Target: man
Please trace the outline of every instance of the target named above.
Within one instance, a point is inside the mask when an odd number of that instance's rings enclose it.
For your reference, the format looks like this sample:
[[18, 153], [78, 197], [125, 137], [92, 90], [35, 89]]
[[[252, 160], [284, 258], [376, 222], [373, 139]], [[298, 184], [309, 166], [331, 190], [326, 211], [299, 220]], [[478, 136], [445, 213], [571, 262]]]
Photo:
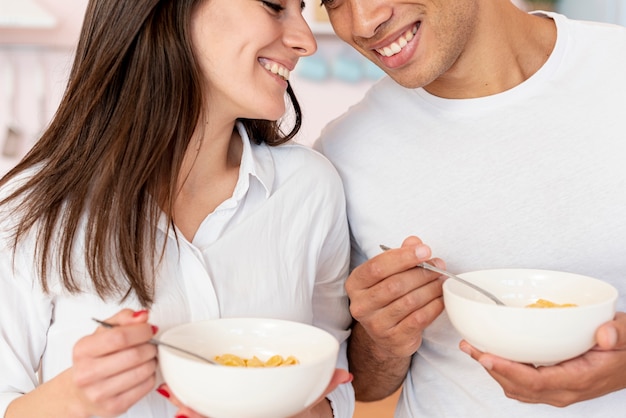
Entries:
[[[355, 320], [349, 354], [357, 400], [379, 400], [403, 386], [395, 417], [623, 417], [626, 400], [626, 148], [626, 28], [571, 20], [557, 13], [526, 13], [507, 0], [329, 0], [324, 2], [336, 34], [388, 73], [360, 102], [326, 128], [315, 146], [333, 161], [344, 181], [353, 243], [353, 271], [346, 284]], [[434, 256], [433, 262], [456, 273], [489, 268], [538, 268], [569, 271], [601, 278], [619, 288], [616, 319], [597, 329], [597, 347], [580, 357], [554, 366], [537, 368], [479, 352], [456, 333], [444, 312], [440, 282], [433, 273], [412, 267]], [[380, 244], [397, 248], [381, 253]]]

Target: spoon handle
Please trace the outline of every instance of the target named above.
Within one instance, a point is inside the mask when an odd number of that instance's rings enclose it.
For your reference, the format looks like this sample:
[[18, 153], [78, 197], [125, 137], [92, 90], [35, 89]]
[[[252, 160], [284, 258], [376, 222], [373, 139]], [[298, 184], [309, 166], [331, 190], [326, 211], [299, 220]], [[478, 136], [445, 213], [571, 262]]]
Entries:
[[[423, 262], [418, 264], [417, 266], [446, 276], [449, 278], [456, 280], [468, 286], [484, 295], [493, 301], [498, 305], [506, 306], [505, 304], [493, 294], [482, 288], [445, 270], [436, 267], [428, 263]], [[380, 245], [380, 248], [384, 251], [390, 250], [390, 247], [384, 245]]]
[[197, 354], [186, 350], [176, 346], [174, 346], [168, 343], [163, 342], [159, 340], [152, 338], [149, 342], [155, 345], [160, 345], [179, 351], [195, 358], [211, 364], [218, 365], [220, 364], [217, 362], [200, 355]]
[[[205, 357], [170, 344], [166, 343], [152, 337], [148, 342], [157, 346], [160, 345], [176, 350], [208, 363], [219, 365], [216, 361], [209, 359]], [[114, 324], [94, 318], [91, 319], [96, 322], [102, 326], [106, 328], [113, 328], [119, 325], [118, 324]]]
[[481, 293], [492, 300], [498, 305], [504, 306], [505, 304], [493, 294], [482, 288], [477, 286], [472, 283], [444, 270], [438, 268], [430, 264], [424, 262], [419, 264], [417, 266], [446, 276], [447, 277], [458, 281], [464, 284]]

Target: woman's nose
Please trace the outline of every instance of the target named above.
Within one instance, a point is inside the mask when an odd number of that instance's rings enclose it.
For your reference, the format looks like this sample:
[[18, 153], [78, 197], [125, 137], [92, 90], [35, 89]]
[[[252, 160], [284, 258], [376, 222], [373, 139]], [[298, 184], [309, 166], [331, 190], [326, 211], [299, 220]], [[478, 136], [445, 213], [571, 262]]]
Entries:
[[317, 48], [317, 43], [311, 30], [303, 15], [300, 14], [293, 17], [294, 18], [288, 26], [285, 32], [284, 39], [285, 44], [295, 50], [299, 56], [309, 56], [316, 52]]

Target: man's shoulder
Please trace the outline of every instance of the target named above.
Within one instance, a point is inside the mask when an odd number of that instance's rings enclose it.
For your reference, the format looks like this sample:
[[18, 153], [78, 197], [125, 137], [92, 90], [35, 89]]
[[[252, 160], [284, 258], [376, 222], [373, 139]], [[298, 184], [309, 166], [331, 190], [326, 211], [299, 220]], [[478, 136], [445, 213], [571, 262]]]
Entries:
[[275, 164], [281, 168], [298, 170], [302, 167], [307, 167], [307, 169], [320, 172], [329, 170], [332, 166], [324, 155], [312, 147], [297, 142], [292, 140], [276, 147], [268, 147], [273, 157]]
[[335, 167], [325, 155], [310, 146], [298, 143], [294, 141], [290, 141], [286, 143], [275, 147], [268, 147], [271, 154], [273, 164], [280, 178], [285, 179], [297, 179], [298, 187], [310, 191], [309, 186], [317, 189], [320, 184], [324, 184], [326, 187], [341, 182]]
[[326, 155], [330, 152], [330, 148], [351, 146], [351, 144], [370, 133], [379, 129], [380, 126], [389, 115], [401, 103], [405, 103], [403, 97], [411, 94], [412, 90], [402, 87], [390, 78], [385, 76], [374, 84], [366, 93], [362, 99], [349, 107], [346, 111], [328, 123], [322, 130], [319, 139], [314, 143], [314, 148]]
[[602, 50], [605, 50], [613, 45], [620, 46], [626, 42], [626, 27], [618, 24], [612, 23], [589, 20], [571, 19], [563, 15], [557, 14], [551, 15], [562, 29], [567, 26], [568, 34], [576, 39], [581, 38], [581, 40], [585, 40], [589, 43], [593, 43], [597, 46], [597, 42], [601, 39], [603, 46]]

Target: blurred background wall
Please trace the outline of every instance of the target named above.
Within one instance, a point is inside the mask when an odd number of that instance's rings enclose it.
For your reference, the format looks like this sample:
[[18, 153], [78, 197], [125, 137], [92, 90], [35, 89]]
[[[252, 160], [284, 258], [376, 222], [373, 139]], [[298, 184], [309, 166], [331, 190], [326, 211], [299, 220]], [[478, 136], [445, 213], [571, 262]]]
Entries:
[[4, 173], [18, 161], [36, 140], [44, 127], [55, 112], [65, 87], [76, 42], [88, 0], [0, 0], [0, 174]]

